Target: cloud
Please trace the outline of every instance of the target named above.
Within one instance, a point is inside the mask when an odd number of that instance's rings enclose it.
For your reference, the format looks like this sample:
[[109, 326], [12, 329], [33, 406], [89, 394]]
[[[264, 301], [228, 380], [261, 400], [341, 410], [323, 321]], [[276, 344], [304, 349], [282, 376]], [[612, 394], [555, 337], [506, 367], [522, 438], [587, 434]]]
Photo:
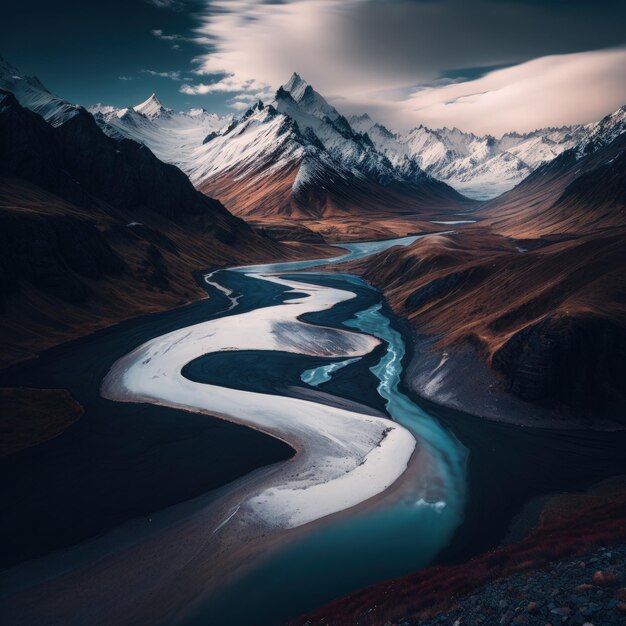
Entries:
[[175, 10], [180, 10], [184, 7], [184, 3], [180, 0], [145, 0], [145, 2], [158, 8], [163, 8]]
[[186, 37], [175, 33], [167, 34], [161, 29], [152, 29], [151, 33], [158, 39], [167, 42], [173, 42], [171, 47], [176, 50], [180, 49], [180, 44], [175, 42], [187, 42], [205, 46], [210, 44], [209, 38], [205, 36]]
[[[208, 3], [195, 34], [197, 43], [208, 46], [198, 61], [198, 73], [211, 75], [227, 73], [235, 84], [253, 80], [276, 88], [296, 70], [345, 112], [370, 110], [391, 126], [405, 126], [420, 123], [420, 112], [427, 111], [422, 102], [415, 102], [418, 89], [432, 98], [434, 89], [446, 89], [455, 84], [474, 83], [506, 69], [492, 71], [494, 67], [515, 67], [538, 58], [567, 55], [618, 46], [626, 42], [623, 26], [626, 4], [617, 0], [559, 2], [474, 0], [287, 0], [269, 2], [265, 0], [215, 0]], [[581, 118], [593, 111], [607, 111], [613, 104], [614, 89], [607, 89], [607, 73], [601, 69], [604, 80], [594, 80], [591, 84], [602, 88], [591, 97], [595, 107], [580, 107]], [[466, 94], [450, 95], [462, 98], [447, 113], [462, 105], [477, 111], [494, 96], [482, 95], [469, 102]], [[573, 83], [591, 78], [583, 65], [579, 80], [573, 68], [568, 65], [568, 82], [559, 81], [563, 89], [575, 91]], [[471, 118], [458, 115], [459, 123], [477, 124], [478, 115]], [[544, 119], [553, 119], [554, 107], [546, 102]], [[615, 78], [615, 67], [603, 56], [593, 65], [599, 70], [602, 59], [610, 64], [610, 72]], [[519, 118], [519, 124], [532, 123], [527, 114]], [[532, 105], [541, 110], [545, 104], [540, 100]], [[518, 120], [511, 116], [509, 125], [518, 126]], [[435, 119], [432, 102], [428, 112]]]
[[145, 73], [154, 76], [158, 77], [167, 78], [176, 81], [181, 81], [181, 71], [157, 71], [146, 69], [142, 69], [140, 73]]
[[548, 56], [487, 74], [479, 79], [435, 88], [416, 91], [401, 103], [402, 112], [398, 112], [408, 124], [415, 119], [429, 126], [456, 126], [476, 132], [500, 134], [509, 130], [527, 131], [546, 126], [559, 126], [596, 120], [626, 103], [626, 48], [610, 50]]
[[212, 93], [230, 93], [243, 92], [261, 94], [265, 97], [269, 96], [272, 92], [268, 90], [268, 86], [257, 81], [251, 78], [243, 80], [236, 79], [232, 76], [226, 76], [211, 83], [201, 83], [193, 85], [187, 84], [181, 85], [180, 92], [190, 95], [204, 95]]
[[227, 106], [235, 110], [240, 111], [246, 110], [253, 104], [259, 101], [267, 100], [273, 98], [273, 92], [265, 91], [256, 92], [241, 93], [234, 96], [234, 97], [227, 101]]
[[118, 76], [118, 79], [124, 81], [132, 81], [133, 79], [133, 77], [127, 76]]
[[237, 111], [244, 111], [250, 108], [250, 103], [243, 102], [239, 101], [235, 101], [233, 102], [229, 102], [228, 105], [231, 108]]
[[154, 29], [150, 32], [157, 38], [164, 41], [177, 41], [185, 39], [177, 34], [165, 34], [162, 29]]

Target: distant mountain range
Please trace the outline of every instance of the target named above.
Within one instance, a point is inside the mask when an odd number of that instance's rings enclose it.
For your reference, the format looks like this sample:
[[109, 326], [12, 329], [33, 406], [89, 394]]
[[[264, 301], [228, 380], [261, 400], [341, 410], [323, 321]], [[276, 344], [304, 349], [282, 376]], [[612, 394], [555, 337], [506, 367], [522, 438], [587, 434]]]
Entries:
[[[272, 164], [272, 187], [280, 176], [291, 181], [296, 199], [304, 186], [309, 192], [312, 185], [345, 180], [354, 185], [352, 175], [391, 187], [395, 184], [419, 186], [431, 178], [444, 182], [468, 197], [481, 200], [489, 199], [511, 189], [539, 167], [582, 142], [596, 124], [539, 129], [528, 133], [508, 132], [499, 139], [489, 135], [480, 136], [454, 128], [431, 129], [421, 125], [404, 134], [393, 132], [367, 115], [344, 117], [296, 73], [280, 88], [271, 103], [256, 103], [239, 118], [217, 116], [198, 109], [185, 113], [176, 113], [162, 106], [155, 94], [132, 110], [97, 106], [91, 109], [107, 133], [117, 132], [145, 143], [162, 159], [177, 164], [188, 173], [197, 186], [215, 193], [230, 187], [225, 179], [234, 174], [240, 180], [239, 170], [251, 176], [250, 183], [258, 186], [260, 176], [266, 177], [265, 163]], [[328, 175], [329, 167], [334, 170], [335, 177]], [[277, 194], [269, 194], [270, 205]], [[250, 160], [260, 161], [251, 167]]]
[[154, 93], [146, 102], [131, 109], [115, 109], [99, 106], [91, 109], [104, 132], [112, 136], [124, 136], [143, 142], [161, 158], [181, 166], [198, 189], [221, 199], [235, 214], [255, 218], [279, 215], [314, 218], [378, 211], [410, 213], [426, 207], [457, 207], [464, 199], [456, 192], [417, 167], [396, 168], [383, 153], [377, 150], [367, 134], [353, 129], [347, 119], [295, 73], [288, 82], [278, 90], [272, 103], [257, 102], [239, 118], [220, 118], [204, 112], [176, 113], [163, 107]]
[[[258, 102], [240, 116], [220, 116], [200, 108], [178, 113], [163, 106], [155, 93], [136, 107], [120, 108], [98, 104], [89, 109], [104, 132], [114, 138], [129, 138], [148, 146], [158, 158], [181, 168], [199, 190], [215, 195], [236, 214], [256, 218], [275, 214], [319, 217], [381, 207], [391, 212], [404, 213], [447, 205], [457, 209], [461, 198], [442, 182], [470, 198], [486, 200], [511, 189], [539, 167], [591, 137], [597, 124], [540, 129], [527, 133], [508, 132], [499, 139], [489, 135], [479, 136], [454, 128], [431, 129], [421, 125], [406, 133], [394, 133], [367, 114], [345, 118], [296, 72], [276, 93], [272, 103]], [[6, 62], [0, 60], [0, 87], [13, 92], [22, 105], [38, 113], [55, 126], [80, 108], [51, 94], [37, 78], [23, 76]]]
[[453, 128], [431, 129], [421, 125], [406, 134], [393, 133], [383, 126], [374, 122], [367, 114], [350, 118], [352, 126], [369, 135], [377, 149], [388, 157], [396, 167], [401, 168], [415, 164], [434, 177], [446, 182], [468, 197], [483, 200], [499, 195], [517, 184], [537, 168], [578, 143], [587, 130], [580, 126], [541, 129], [522, 134], [514, 132], [507, 133], [498, 139], [490, 135], [479, 136]]

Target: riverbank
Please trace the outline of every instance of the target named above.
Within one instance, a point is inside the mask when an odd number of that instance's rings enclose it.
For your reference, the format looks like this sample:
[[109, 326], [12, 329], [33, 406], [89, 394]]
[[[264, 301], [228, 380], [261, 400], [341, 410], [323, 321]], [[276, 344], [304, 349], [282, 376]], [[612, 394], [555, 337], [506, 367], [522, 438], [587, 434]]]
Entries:
[[[380, 625], [392, 623], [405, 625], [471, 623], [490, 625], [506, 623], [531, 624], [561, 623], [572, 618], [572, 623], [594, 622], [594, 617], [603, 617], [596, 624], [620, 623], [623, 618], [612, 593], [624, 579], [623, 560], [620, 556], [626, 536], [626, 496], [624, 478], [601, 483], [579, 495], [562, 495], [551, 498], [543, 508], [538, 524], [525, 540], [489, 551], [459, 565], [431, 567], [404, 577], [378, 584], [340, 599], [292, 622], [299, 625], [331, 624]], [[598, 570], [615, 574], [615, 579], [593, 577]], [[552, 613], [553, 608], [564, 608], [562, 612]], [[614, 555], [610, 546], [618, 547]], [[537, 606], [527, 610], [531, 602]]]
[[[304, 314], [329, 310], [339, 303], [355, 296], [351, 291], [316, 286], [261, 273], [253, 275], [256, 279], [284, 286], [297, 294], [284, 304], [219, 318], [169, 333], [146, 343], [116, 362], [103, 381], [101, 394], [110, 399], [127, 402], [152, 402], [162, 405], [216, 415], [260, 430], [288, 442], [299, 451], [288, 468], [252, 500], [241, 504], [239, 514], [245, 516], [244, 508], [252, 507], [250, 513], [274, 527], [292, 528], [355, 505], [388, 488], [404, 471], [415, 446], [415, 441], [408, 431], [393, 422], [332, 407], [293, 398], [242, 391], [221, 386], [196, 383], [182, 376], [181, 371], [188, 363], [206, 354], [244, 350], [273, 350], [330, 358], [360, 357], [374, 350], [380, 341], [365, 334], [307, 324], [299, 319]], [[246, 334], [239, 332], [242, 326], [246, 328]]]
[[[20, 594], [13, 596], [10, 605], [13, 612], [20, 606], [20, 620], [33, 621], [37, 612], [44, 611], [48, 616], [64, 614], [63, 598], [67, 598], [65, 590], [69, 588], [96, 589], [101, 596], [108, 587], [116, 598], [115, 614], [122, 620], [131, 619], [133, 615], [161, 615], [170, 610], [164, 603], [175, 602], [179, 609], [188, 605], [194, 593], [199, 593], [198, 584], [202, 587], [216, 577], [224, 579], [223, 573], [229, 569], [219, 567], [219, 555], [202, 541], [198, 542], [197, 537], [209, 528], [221, 534], [223, 529], [229, 530], [238, 520], [231, 521], [232, 514], [225, 518], [222, 512], [230, 510], [226, 500], [217, 506], [213, 497], [210, 511], [201, 501], [196, 502], [196, 515], [187, 515], [172, 526], [171, 518], [177, 516], [171, 511], [165, 516], [170, 518], [167, 530], [152, 541], [150, 536], [160, 532], [156, 529], [163, 526], [160, 514], [151, 517], [152, 529], [140, 543], [124, 549], [102, 560], [95, 569], [90, 567], [77, 569], [75, 574], [70, 570], [58, 580], [30, 590], [29, 596], [36, 594], [38, 602], [28, 604], [29, 610], [20, 600]], [[143, 569], [137, 570], [134, 564], [144, 564], [153, 558], [158, 558], [160, 563], [167, 559], [172, 567], [163, 572], [165, 577], [175, 576], [179, 581], [183, 576], [188, 583], [183, 594], [171, 591], [164, 596], [156, 588], [153, 594], [144, 589], [146, 602], [138, 605], [135, 598], [132, 607], [122, 599], [122, 589], [131, 590], [135, 593], [151, 581], [142, 580]], [[246, 536], [235, 531], [236, 542], [221, 541], [220, 551], [228, 559], [246, 563], [252, 547]], [[77, 620], [94, 618], [99, 612], [92, 599], [88, 605], [73, 605], [73, 613]], [[254, 484], [270, 475], [275, 469], [269, 468], [246, 478], [238, 486], [240, 499], [242, 486], [254, 489]], [[255, 551], [269, 550], [272, 542], [260, 535]], [[175, 563], [182, 558], [187, 562], [192, 558], [194, 565], [189, 564], [183, 573], [177, 569]], [[27, 579], [29, 568], [25, 567], [17, 577], [13, 573], [12, 580]], [[245, 294], [239, 304], [244, 308], [251, 305]], [[162, 542], [160, 549], [153, 553], [151, 546], [158, 541]], [[234, 279], [245, 282], [246, 278], [240, 275], [230, 275]], [[259, 301], [256, 289], [250, 300]], [[103, 612], [110, 620], [112, 608]], [[308, 524], [304, 532], [312, 533], [312, 526]], [[322, 289], [320, 293], [333, 293], [328, 289]], [[110, 547], [110, 542], [102, 541]], [[30, 568], [31, 575], [35, 572]]]
[[[110, 367], [131, 348], [166, 332], [200, 322], [220, 314], [229, 306], [228, 297], [208, 285], [210, 296], [187, 306], [130, 320], [46, 351], [37, 358], [0, 372], [0, 385], [33, 388], [67, 389], [84, 408], [84, 415], [61, 434], [46, 442], [0, 460], [0, 493], [11, 506], [4, 507], [0, 515], [0, 527], [4, 536], [13, 538], [3, 551], [1, 563], [4, 567], [71, 546], [107, 531], [120, 524], [211, 491], [257, 468], [289, 458], [294, 450], [281, 442], [255, 431], [212, 417], [153, 405], [113, 403], [100, 396], [100, 384]], [[279, 286], [268, 285], [247, 294], [240, 304], [243, 310], [271, 305], [285, 290]], [[241, 276], [233, 287], [244, 289], [245, 277]], [[231, 450], [240, 450], [242, 455], [233, 455]]]

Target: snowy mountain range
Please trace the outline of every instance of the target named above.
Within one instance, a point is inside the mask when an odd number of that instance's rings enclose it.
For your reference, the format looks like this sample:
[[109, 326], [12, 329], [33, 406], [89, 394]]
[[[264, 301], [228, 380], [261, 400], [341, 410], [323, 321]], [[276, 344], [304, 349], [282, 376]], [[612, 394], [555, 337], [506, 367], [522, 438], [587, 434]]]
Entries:
[[401, 168], [418, 166], [432, 176], [449, 184], [468, 197], [484, 200], [499, 195], [516, 185], [538, 167], [578, 144], [586, 132], [586, 127], [580, 126], [541, 129], [522, 134], [514, 132], [508, 133], [497, 139], [490, 135], [479, 136], [454, 128], [431, 129], [420, 125], [406, 134], [394, 133], [365, 115], [351, 117], [349, 121], [353, 127], [368, 135], [378, 150], [387, 156], [394, 166]]
[[187, 172], [192, 168], [195, 151], [209, 134], [223, 130], [232, 120], [232, 116], [219, 116], [202, 109], [192, 109], [187, 112], [176, 112], [163, 106], [154, 92], [147, 100], [134, 107], [120, 109], [99, 104], [89, 108], [99, 126], [110, 136], [117, 138], [125, 137], [147, 145], [159, 159], [176, 165]]
[[[302, 78], [296, 72], [277, 92], [269, 110], [284, 114], [297, 124], [300, 144], [323, 148], [331, 158], [353, 173], [384, 184], [399, 182], [410, 184], [427, 175], [446, 183], [469, 198], [484, 200], [497, 196], [512, 188], [539, 167], [581, 143], [594, 128], [595, 124], [540, 129], [525, 133], [509, 132], [499, 138], [489, 135], [480, 136], [454, 128], [431, 129], [421, 125], [405, 133], [393, 132], [367, 115], [344, 117]], [[188, 132], [189, 143], [177, 145], [177, 160], [158, 136], [149, 137], [146, 129], [135, 130], [132, 123], [124, 118], [124, 112], [133, 109], [123, 109], [106, 113], [105, 121], [125, 135], [144, 142], [163, 159], [178, 164], [191, 175], [195, 183], [201, 185], [209, 178], [233, 167], [232, 154], [221, 164], [217, 154], [229, 141], [219, 140], [212, 147], [189, 152], [197, 137]], [[133, 110], [142, 113], [147, 106], [158, 113], [146, 116], [152, 120], [164, 118], [158, 125], [169, 133], [174, 125], [167, 116], [184, 116], [190, 114], [176, 114], [162, 107], [154, 95]], [[217, 136], [238, 120], [213, 116], [204, 126]], [[248, 147], [254, 153], [254, 145], [268, 157], [262, 141], [252, 141]], [[258, 104], [239, 118], [243, 122], [258, 113]], [[298, 181], [306, 179], [312, 167], [310, 157]], [[273, 141], [276, 137], [265, 136], [264, 141]], [[215, 162], [206, 168], [208, 158]], [[295, 147], [291, 146], [289, 153], [293, 156]]]
[[90, 109], [103, 131], [110, 136], [130, 138], [145, 144], [161, 159], [177, 165], [186, 172], [197, 188], [218, 198], [239, 215], [258, 217], [278, 214], [314, 217], [331, 214], [346, 214], [367, 209], [406, 213], [418, 210], [424, 204], [453, 207], [464, 200], [454, 190], [427, 175], [418, 167], [401, 169], [394, 166], [386, 155], [376, 149], [367, 134], [354, 130], [346, 118], [295, 73], [286, 84], [279, 88], [272, 104], [257, 103], [237, 119], [216, 116], [201, 110], [177, 113], [162, 106], [155, 94], [137, 107], [120, 109], [99, 105]]
[[[296, 73], [277, 91], [271, 103], [258, 102], [240, 116], [220, 116], [198, 108], [179, 113], [163, 106], [155, 93], [136, 107], [118, 108], [98, 104], [89, 109], [101, 129], [114, 139], [129, 138], [146, 145], [158, 158], [181, 168], [199, 190], [215, 195], [240, 215], [299, 214], [320, 216], [327, 212], [350, 212], [358, 203], [404, 213], [417, 209], [425, 203], [453, 205], [462, 199], [447, 185], [473, 199], [489, 199], [511, 189], [538, 168], [574, 146], [582, 154], [624, 131], [624, 108], [597, 123], [580, 126], [541, 129], [527, 133], [508, 132], [499, 139], [489, 135], [479, 136], [454, 128], [431, 129], [420, 125], [407, 133], [395, 133], [366, 115], [345, 117]], [[42, 115], [50, 124], [59, 125], [82, 108], [56, 97], [35, 77], [22, 76], [17, 69], [0, 59], [0, 88], [13, 92], [21, 104]]]
[[111, 136], [124, 136], [144, 143], [161, 159], [176, 164], [186, 172], [198, 188], [220, 190], [229, 178], [240, 180], [248, 178], [260, 185], [277, 172], [284, 178], [293, 177], [291, 192], [302, 195], [312, 183], [353, 184], [367, 181], [387, 186], [394, 184], [417, 185], [431, 180], [417, 167], [412, 171], [397, 169], [384, 154], [377, 150], [367, 135], [353, 129], [345, 117], [295, 73], [286, 84], [279, 88], [272, 104], [256, 103], [239, 118], [221, 117], [202, 111], [177, 113], [162, 106], [155, 94], [137, 107], [120, 109], [98, 105], [90, 109], [103, 131]]

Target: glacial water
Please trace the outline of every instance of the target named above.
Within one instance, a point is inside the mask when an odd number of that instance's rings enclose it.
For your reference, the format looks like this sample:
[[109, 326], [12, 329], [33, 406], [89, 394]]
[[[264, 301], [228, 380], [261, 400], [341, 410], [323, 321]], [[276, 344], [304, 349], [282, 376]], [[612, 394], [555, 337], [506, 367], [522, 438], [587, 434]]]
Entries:
[[[378, 381], [377, 393], [383, 398], [388, 414], [411, 431], [432, 462], [429, 467], [410, 468], [391, 498], [374, 507], [329, 518], [324, 524], [274, 552], [247, 574], [205, 604], [191, 619], [191, 623], [225, 624], [229, 623], [272, 624], [301, 613], [350, 591], [371, 583], [408, 572], [427, 565], [448, 545], [455, 530], [462, 521], [466, 491], [466, 450], [448, 430], [399, 390], [405, 347], [402, 335], [394, 328], [380, 301], [371, 307], [371, 300], [347, 320], [338, 319], [333, 310], [316, 314], [316, 323], [342, 325], [379, 337], [387, 346], [382, 356], [370, 369]], [[294, 263], [264, 265], [236, 269], [248, 274], [274, 272], [303, 272], [302, 279], [316, 283], [316, 276], [305, 272], [327, 262], [317, 260]], [[350, 359], [307, 370], [304, 364], [301, 379], [314, 387], [327, 381], [342, 367], [362, 367], [358, 359]], [[330, 260], [331, 263], [360, 258], [389, 247], [393, 244], [406, 245], [417, 238], [411, 237], [398, 241], [346, 245], [347, 255]], [[360, 278], [347, 274], [333, 274], [333, 285], [358, 292], [355, 287], [371, 289]]]
[[301, 381], [309, 385], [316, 387], [331, 380], [333, 374], [347, 366], [357, 362], [360, 358], [352, 358], [340, 361], [321, 366], [304, 371], [301, 375]]
[[316, 259], [300, 261], [251, 265], [232, 268], [233, 271], [255, 274], [272, 273], [289, 273], [306, 271], [318, 267], [358, 260], [383, 251], [395, 246], [407, 246], [425, 235], [418, 235], [388, 240], [369, 242], [343, 243], [338, 246], [347, 251], [344, 255], [322, 259]]

